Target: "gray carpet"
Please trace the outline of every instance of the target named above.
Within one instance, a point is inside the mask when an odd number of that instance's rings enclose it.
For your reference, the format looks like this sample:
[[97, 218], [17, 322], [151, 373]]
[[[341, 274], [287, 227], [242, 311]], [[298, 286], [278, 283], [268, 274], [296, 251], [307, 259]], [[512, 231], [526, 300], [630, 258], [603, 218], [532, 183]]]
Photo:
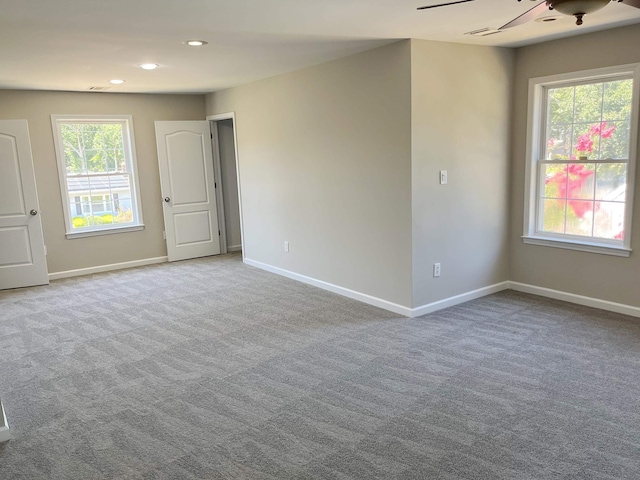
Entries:
[[640, 479], [640, 322], [634, 318], [511, 292], [500, 293], [416, 319], [409, 319], [246, 266], [237, 254], [57, 281], [46, 287], [0, 292], [0, 393], [15, 438], [0, 448], [0, 479], [488, 479]]

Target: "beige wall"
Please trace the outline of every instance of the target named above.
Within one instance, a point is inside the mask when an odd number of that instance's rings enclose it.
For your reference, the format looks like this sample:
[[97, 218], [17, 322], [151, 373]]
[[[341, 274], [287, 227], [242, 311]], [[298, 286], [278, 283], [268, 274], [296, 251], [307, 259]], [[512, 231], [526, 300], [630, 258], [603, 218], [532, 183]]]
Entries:
[[[0, 92], [0, 119], [28, 119], [45, 241], [48, 251], [47, 258], [49, 273], [156, 257], [167, 255], [162, 233], [164, 227], [163, 223], [154, 127], [154, 120], [204, 120], [204, 96], [170, 95], [157, 95], [20, 91], [5, 90]], [[145, 226], [143, 231], [66, 240], [62, 203], [50, 116], [52, 114], [124, 114], [133, 116], [133, 120], [142, 207]]]
[[[513, 62], [513, 50], [416, 40], [412, 40], [412, 133], [413, 301], [415, 307], [509, 280], [508, 248], [509, 176], [509, 124]], [[439, 170], [448, 170], [448, 185], [439, 185]], [[433, 278], [433, 265], [441, 262], [441, 278]]]
[[[242, 200], [245, 255], [249, 259], [327, 282], [407, 307], [411, 306], [411, 151], [410, 41], [403, 41], [313, 67], [206, 96], [207, 114], [235, 112]], [[283, 253], [283, 243], [290, 241], [290, 253]]]
[[636, 175], [632, 239], [632, 255], [626, 258], [523, 244], [521, 237], [523, 230], [525, 158], [526, 154], [527, 102], [529, 78], [595, 68], [640, 62], [640, 25], [573, 37], [517, 49], [514, 93], [512, 174], [511, 247], [512, 254], [511, 279], [515, 281], [640, 307], [639, 287], [640, 280], [640, 177]]

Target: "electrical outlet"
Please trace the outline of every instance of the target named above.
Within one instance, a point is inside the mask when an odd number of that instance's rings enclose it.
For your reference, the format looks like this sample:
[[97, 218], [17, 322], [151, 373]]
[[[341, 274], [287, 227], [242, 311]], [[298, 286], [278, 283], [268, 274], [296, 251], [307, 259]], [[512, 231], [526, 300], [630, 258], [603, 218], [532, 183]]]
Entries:
[[440, 184], [443, 185], [447, 184], [448, 180], [448, 175], [447, 170], [441, 170], [440, 173]]
[[284, 252], [289, 252], [289, 243], [288, 241], [284, 241]]
[[441, 264], [439, 263], [434, 263], [433, 268], [433, 277], [435, 278], [440, 277], [441, 273]]

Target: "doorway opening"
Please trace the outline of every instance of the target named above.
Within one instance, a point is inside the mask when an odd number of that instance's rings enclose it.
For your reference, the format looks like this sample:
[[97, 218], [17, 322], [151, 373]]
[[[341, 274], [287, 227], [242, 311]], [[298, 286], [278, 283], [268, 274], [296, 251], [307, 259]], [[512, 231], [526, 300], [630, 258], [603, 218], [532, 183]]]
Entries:
[[207, 119], [210, 123], [215, 177], [219, 183], [216, 190], [221, 253], [236, 252], [241, 251], [244, 260], [244, 239], [242, 219], [240, 180], [238, 164], [235, 119], [234, 113], [207, 116]]

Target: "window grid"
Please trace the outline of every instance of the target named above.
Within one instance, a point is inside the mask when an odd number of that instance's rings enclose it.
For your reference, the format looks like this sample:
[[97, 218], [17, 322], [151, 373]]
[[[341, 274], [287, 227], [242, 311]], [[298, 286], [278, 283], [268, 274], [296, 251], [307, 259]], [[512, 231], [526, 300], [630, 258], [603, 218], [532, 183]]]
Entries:
[[66, 198], [63, 202], [68, 236], [78, 233], [86, 234], [111, 233], [107, 230], [120, 230], [134, 227], [138, 229], [142, 227], [142, 219], [137, 194], [137, 180], [135, 176], [136, 167], [130, 116], [81, 117], [52, 115], [61, 186]]

